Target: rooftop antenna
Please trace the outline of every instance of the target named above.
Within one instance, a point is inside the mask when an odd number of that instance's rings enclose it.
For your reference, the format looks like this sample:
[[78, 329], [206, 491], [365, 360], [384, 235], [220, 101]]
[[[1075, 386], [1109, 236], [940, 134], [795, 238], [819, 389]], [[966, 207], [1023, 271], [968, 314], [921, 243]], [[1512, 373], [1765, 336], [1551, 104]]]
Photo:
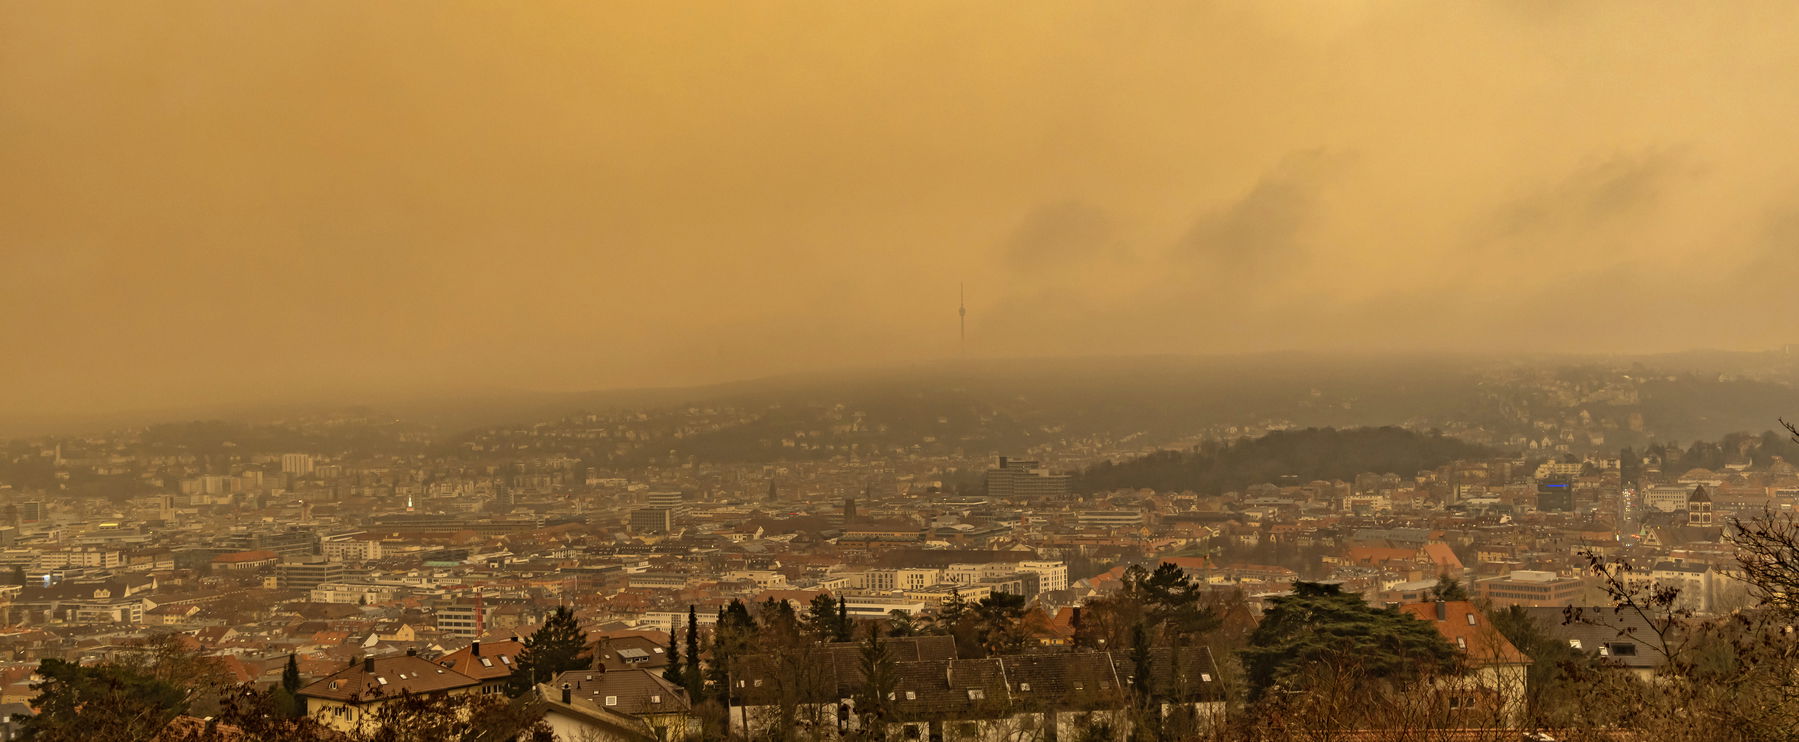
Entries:
[[959, 285], [959, 307], [958, 311], [959, 317], [960, 345], [960, 354], [966, 358], [966, 316], [967, 312], [965, 300], [965, 282]]

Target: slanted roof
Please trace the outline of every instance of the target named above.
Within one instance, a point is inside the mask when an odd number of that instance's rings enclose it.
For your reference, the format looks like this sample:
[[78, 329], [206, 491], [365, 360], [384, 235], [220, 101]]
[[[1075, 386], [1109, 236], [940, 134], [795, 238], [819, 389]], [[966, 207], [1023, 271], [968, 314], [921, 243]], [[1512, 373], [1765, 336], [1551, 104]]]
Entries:
[[1437, 601], [1409, 604], [1401, 607], [1402, 611], [1430, 623], [1451, 643], [1461, 649], [1468, 662], [1475, 666], [1531, 663], [1531, 659], [1520, 651], [1493, 626], [1484, 614], [1470, 601]]
[[474, 642], [467, 646], [436, 659], [437, 664], [485, 682], [510, 676], [516, 668], [517, 655], [524, 649], [523, 643], [515, 640], [504, 641]]
[[404, 693], [429, 694], [478, 685], [477, 679], [413, 655], [397, 655], [377, 658], [366, 658], [301, 688], [296, 695], [355, 703]]
[[691, 712], [691, 705], [684, 690], [663, 678], [659, 672], [638, 668], [622, 670], [578, 670], [561, 673], [549, 684], [559, 698], [562, 684], [570, 685], [572, 701], [589, 704], [616, 713], [631, 716], [639, 716]]
[[1573, 648], [1591, 654], [1600, 654], [1603, 661], [1612, 666], [1643, 669], [1661, 667], [1667, 660], [1651, 643], [1656, 635], [1653, 626], [1642, 615], [1608, 606], [1591, 608], [1569, 607], [1522, 608], [1530, 620], [1549, 636], [1569, 644]]

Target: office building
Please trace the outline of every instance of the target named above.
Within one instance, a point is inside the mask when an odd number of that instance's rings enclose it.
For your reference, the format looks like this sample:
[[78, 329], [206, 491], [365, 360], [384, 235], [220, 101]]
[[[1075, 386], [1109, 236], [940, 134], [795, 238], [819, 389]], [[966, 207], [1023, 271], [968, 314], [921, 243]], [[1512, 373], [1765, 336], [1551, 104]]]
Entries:
[[674, 531], [675, 521], [675, 512], [672, 508], [664, 507], [648, 507], [630, 511], [630, 530], [634, 533], [659, 533], [666, 534]]
[[1003, 456], [998, 458], [998, 466], [985, 472], [986, 493], [989, 497], [1008, 498], [1066, 498], [1072, 491], [1072, 474], [1050, 472], [1037, 461], [1016, 459]]

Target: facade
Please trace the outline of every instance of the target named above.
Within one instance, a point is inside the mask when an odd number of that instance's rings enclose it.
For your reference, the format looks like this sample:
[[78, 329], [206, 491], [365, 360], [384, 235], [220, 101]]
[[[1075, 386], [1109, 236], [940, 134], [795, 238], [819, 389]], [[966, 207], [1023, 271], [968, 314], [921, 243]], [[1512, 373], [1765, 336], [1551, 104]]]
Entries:
[[404, 694], [419, 696], [478, 692], [480, 681], [410, 654], [379, 658], [369, 657], [301, 688], [296, 695], [305, 701], [307, 715], [324, 726], [343, 732], [370, 729], [381, 706]]
[[1476, 581], [1474, 591], [1477, 596], [1488, 599], [1496, 609], [1512, 606], [1539, 607], [1555, 607], [1580, 604], [1586, 599], [1587, 585], [1583, 580], [1573, 577], [1563, 577], [1551, 572], [1516, 570], [1504, 577], [1490, 578]]
[[1473, 603], [1466, 601], [1437, 601], [1407, 604], [1400, 610], [1428, 623], [1463, 653], [1468, 670], [1461, 676], [1437, 679], [1437, 685], [1447, 696], [1451, 711], [1466, 714], [1472, 724], [1504, 723], [1520, 718], [1525, 710], [1527, 672], [1532, 660], [1511, 644]]
[[486, 611], [485, 606], [473, 603], [458, 603], [441, 609], [437, 612], [437, 625], [440, 630], [451, 636], [467, 639], [478, 638], [485, 627]]
[[311, 590], [323, 584], [341, 582], [349, 572], [344, 564], [334, 561], [317, 560], [313, 561], [281, 563], [275, 567], [277, 586], [281, 589]]
[[666, 534], [674, 531], [675, 515], [674, 509], [667, 507], [649, 507], [630, 511], [630, 530], [634, 533], [655, 533]]
[[1056, 473], [1042, 467], [1038, 461], [1015, 459], [1003, 456], [998, 458], [998, 466], [987, 471], [985, 477], [986, 496], [998, 498], [1066, 498], [1072, 490], [1072, 475], [1065, 473]]

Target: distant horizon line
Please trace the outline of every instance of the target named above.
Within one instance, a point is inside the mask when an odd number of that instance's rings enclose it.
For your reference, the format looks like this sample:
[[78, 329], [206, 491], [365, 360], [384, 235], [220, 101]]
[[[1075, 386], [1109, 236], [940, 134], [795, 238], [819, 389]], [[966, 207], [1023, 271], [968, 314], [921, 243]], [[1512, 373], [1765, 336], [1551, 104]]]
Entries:
[[201, 420], [228, 420], [284, 414], [309, 414], [357, 408], [401, 408], [462, 403], [528, 404], [584, 395], [662, 395], [689, 392], [728, 392], [731, 388], [870, 375], [888, 375], [912, 371], [939, 371], [962, 366], [991, 368], [1027, 364], [1100, 364], [1151, 360], [1170, 361], [1223, 361], [1315, 357], [1367, 360], [1400, 360], [1411, 359], [1466, 360], [1501, 358], [1519, 361], [1545, 361], [1561, 359], [1638, 360], [1706, 355], [1733, 356], [1793, 354], [1798, 342], [1757, 350], [1737, 350], [1701, 347], [1670, 351], [1615, 352], [1483, 350], [1282, 349], [1201, 353], [1082, 354], [1022, 356], [947, 356], [896, 362], [851, 364], [684, 383], [573, 387], [528, 387], [490, 382], [422, 389], [416, 387], [351, 389], [283, 399], [277, 397], [73, 413], [33, 413], [14, 418], [18, 430], [0, 428], [0, 440], [87, 433], [99, 430]]

